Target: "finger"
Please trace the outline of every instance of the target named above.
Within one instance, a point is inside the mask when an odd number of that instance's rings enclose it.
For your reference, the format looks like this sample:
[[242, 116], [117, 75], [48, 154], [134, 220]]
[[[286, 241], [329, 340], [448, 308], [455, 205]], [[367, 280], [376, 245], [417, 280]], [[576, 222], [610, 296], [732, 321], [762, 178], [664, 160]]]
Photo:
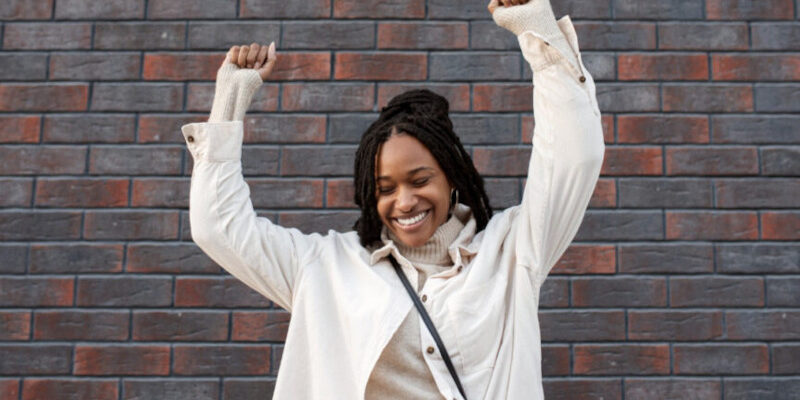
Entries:
[[493, 14], [494, 12], [499, 6], [500, 5], [499, 0], [491, 0], [488, 6], [487, 7], [490, 13]]
[[245, 45], [240, 47], [240, 50], [237, 59], [237, 63], [240, 68], [244, 68], [246, 65], [246, 58], [249, 51], [249, 46]]
[[257, 43], [253, 43], [249, 46], [249, 50], [246, 58], [247, 62], [246, 66], [247, 68], [251, 68], [253, 67], [259, 51], [260, 47]]
[[269, 49], [270, 46], [262, 45], [255, 60], [253, 68], [258, 69], [265, 63]]
[[271, 73], [275, 65], [277, 58], [275, 48], [275, 44], [273, 41], [268, 48], [266, 64], [261, 68], [258, 71], [262, 79], [263, 80], [267, 80], [266, 79]]

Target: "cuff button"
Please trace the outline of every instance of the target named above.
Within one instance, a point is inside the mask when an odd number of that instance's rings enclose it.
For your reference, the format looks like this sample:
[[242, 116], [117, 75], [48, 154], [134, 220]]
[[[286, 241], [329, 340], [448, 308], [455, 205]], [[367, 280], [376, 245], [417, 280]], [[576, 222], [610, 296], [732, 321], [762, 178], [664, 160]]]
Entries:
[[193, 136], [189, 136], [188, 135], [187, 140], [189, 143], [193, 143], [194, 142], [194, 138]]
[[584, 76], [580, 76], [579, 79], [580, 82], [582, 83], [586, 82], [586, 77]]

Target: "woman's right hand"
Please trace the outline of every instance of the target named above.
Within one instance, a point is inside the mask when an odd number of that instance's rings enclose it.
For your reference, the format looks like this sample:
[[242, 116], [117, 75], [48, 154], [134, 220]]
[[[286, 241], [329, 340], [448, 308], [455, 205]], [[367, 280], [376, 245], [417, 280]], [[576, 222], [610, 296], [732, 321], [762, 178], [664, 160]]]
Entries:
[[260, 45], [255, 42], [249, 45], [232, 46], [228, 52], [224, 63], [232, 63], [242, 69], [253, 69], [257, 71], [264, 82], [271, 73], [277, 60], [274, 41], [269, 45]]

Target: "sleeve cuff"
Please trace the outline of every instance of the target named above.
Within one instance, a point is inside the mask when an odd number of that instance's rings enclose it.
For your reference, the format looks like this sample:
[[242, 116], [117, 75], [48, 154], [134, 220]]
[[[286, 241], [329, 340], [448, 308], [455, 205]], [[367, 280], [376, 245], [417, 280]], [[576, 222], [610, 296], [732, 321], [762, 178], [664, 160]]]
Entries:
[[557, 26], [563, 35], [554, 35], [549, 39], [543, 36], [534, 30], [530, 29], [521, 32], [517, 37], [520, 47], [523, 51], [523, 55], [534, 71], [539, 71], [551, 65], [566, 61], [574, 70], [579, 77], [584, 75], [583, 68], [581, 64], [580, 54], [576, 32], [568, 14], [557, 21]]
[[227, 121], [223, 122], [193, 123], [184, 125], [181, 129], [188, 148], [190, 152], [195, 160], [218, 161], [240, 161], [243, 138], [243, 121]]

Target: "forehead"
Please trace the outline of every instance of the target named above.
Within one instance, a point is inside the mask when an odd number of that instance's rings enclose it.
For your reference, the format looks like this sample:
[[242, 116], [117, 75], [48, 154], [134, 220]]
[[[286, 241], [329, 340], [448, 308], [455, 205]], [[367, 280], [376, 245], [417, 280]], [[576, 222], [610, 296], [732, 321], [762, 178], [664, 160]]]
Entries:
[[376, 157], [376, 176], [381, 177], [401, 177], [413, 172], [420, 170], [420, 167], [425, 167], [440, 171], [440, 166], [432, 154], [423, 143], [414, 137], [406, 134], [394, 134], [387, 139], [381, 146]]

